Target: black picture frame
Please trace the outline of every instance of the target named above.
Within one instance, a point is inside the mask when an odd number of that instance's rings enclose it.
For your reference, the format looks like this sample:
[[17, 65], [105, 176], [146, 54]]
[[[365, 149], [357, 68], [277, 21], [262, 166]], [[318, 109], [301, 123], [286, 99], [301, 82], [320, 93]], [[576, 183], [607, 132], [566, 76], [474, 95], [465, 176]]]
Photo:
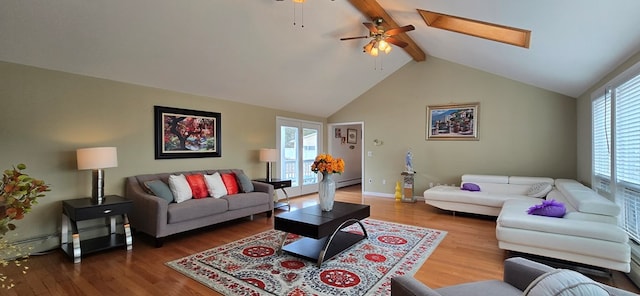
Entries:
[[212, 157], [221, 157], [221, 114], [216, 112], [201, 111], [160, 106], [154, 106], [155, 150], [155, 159], [195, 158]]

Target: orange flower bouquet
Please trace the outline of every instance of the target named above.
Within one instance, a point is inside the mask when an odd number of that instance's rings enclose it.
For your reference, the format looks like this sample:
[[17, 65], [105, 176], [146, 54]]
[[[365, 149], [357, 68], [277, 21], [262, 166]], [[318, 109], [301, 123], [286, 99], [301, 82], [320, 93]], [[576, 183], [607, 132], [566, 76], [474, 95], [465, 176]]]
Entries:
[[335, 158], [329, 154], [319, 154], [315, 159], [311, 166], [311, 170], [315, 173], [331, 174], [336, 173], [341, 174], [344, 170], [344, 160], [341, 158]]

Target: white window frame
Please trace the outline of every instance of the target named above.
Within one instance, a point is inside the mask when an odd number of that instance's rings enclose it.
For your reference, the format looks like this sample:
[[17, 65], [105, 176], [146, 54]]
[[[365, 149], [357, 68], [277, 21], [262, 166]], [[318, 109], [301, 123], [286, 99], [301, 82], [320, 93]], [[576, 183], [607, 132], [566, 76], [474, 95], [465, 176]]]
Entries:
[[[619, 225], [628, 232], [632, 240], [640, 243], [640, 180], [634, 180], [638, 184], [619, 181], [616, 160], [618, 148], [616, 135], [616, 118], [617, 88], [635, 78], [640, 76], [640, 63], [637, 63], [592, 93], [591, 99], [592, 125], [592, 186], [594, 190], [618, 203], [622, 209], [619, 221]], [[594, 104], [603, 98], [610, 101], [605, 103], [610, 109], [610, 118], [609, 123], [610, 127], [609, 152], [610, 176], [601, 175], [596, 173], [596, 164], [598, 155], [596, 150]], [[629, 204], [636, 204], [635, 208], [628, 207]], [[637, 111], [640, 113], [640, 106]]]

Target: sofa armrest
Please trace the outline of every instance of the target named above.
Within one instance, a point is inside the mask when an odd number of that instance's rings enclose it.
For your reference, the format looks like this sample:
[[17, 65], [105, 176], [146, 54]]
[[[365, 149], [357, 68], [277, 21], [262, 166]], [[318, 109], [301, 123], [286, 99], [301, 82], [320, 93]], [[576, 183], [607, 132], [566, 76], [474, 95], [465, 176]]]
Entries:
[[552, 267], [520, 257], [505, 259], [504, 266], [504, 274], [503, 281], [523, 291], [529, 286], [529, 284], [541, 275], [547, 272], [554, 270]]
[[252, 183], [254, 186], [254, 191], [265, 192], [269, 194], [269, 196], [273, 196], [274, 192], [274, 188], [271, 184], [254, 181], [252, 181]]
[[125, 190], [125, 197], [133, 201], [133, 208], [129, 215], [129, 219], [133, 228], [137, 230], [148, 234], [156, 238], [161, 237], [160, 230], [167, 225], [168, 202], [165, 200], [156, 196], [148, 194], [142, 189], [138, 181], [135, 177], [130, 177], [126, 179]]
[[403, 276], [391, 277], [391, 295], [394, 296], [442, 296], [439, 293], [422, 283], [417, 280], [411, 276]]

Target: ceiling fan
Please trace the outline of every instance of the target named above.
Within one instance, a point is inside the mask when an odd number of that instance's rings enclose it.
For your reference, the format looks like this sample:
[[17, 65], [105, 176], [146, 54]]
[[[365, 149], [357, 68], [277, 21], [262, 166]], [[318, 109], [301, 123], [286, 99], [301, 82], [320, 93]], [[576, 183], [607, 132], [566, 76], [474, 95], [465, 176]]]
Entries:
[[402, 48], [408, 46], [408, 43], [393, 37], [398, 34], [416, 29], [413, 25], [409, 25], [401, 27], [386, 29], [382, 26], [383, 20], [382, 18], [375, 18], [372, 23], [366, 22], [362, 24], [369, 29], [369, 35], [363, 36], [341, 38], [342, 41], [347, 40], [369, 38], [373, 39], [363, 47], [363, 51], [373, 56], [377, 56], [381, 50], [387, 54], [392, 50], [391, 43]]

